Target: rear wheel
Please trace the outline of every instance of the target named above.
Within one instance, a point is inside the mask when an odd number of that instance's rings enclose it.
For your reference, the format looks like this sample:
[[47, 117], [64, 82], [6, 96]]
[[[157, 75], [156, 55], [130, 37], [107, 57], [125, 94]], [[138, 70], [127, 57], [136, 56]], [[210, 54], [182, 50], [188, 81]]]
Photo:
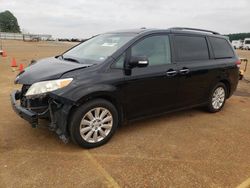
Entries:
[[212, 90], [209, 98], [208, 109], [209, 112], [217, 112], [221, 110], [225, 103], [226, 99], [227, 92], [227, 88], [226, 88], [225, 84], [221, 83], [218, 83]]
[[69, 127], [70, 131], [71, 138], [74, 142], [82, 147], [87, 148], [91, 148], [100, 146], [106, 143], [110, 139], [117, 128], [118, 122], [118, 114], [116, 109], [113, 104], [105, 100], [101, 99], [97, 99], [88, 102], [84, 104], [77, 109], [73, 115], [72, 120]]

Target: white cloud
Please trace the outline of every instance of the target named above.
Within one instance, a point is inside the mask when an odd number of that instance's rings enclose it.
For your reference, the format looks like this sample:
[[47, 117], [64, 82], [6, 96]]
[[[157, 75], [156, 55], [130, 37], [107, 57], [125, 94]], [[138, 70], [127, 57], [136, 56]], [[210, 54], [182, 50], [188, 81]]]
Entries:
[[51, 34], [56, 37], [88, 37], [99, 33], [117, 29], [138, 28], [143, 26], [157, 28], [166, 28], [174, 26], [182, 26], [195, 27], [215, 30], [222, 33], [243, 32], [250, 32], [250, 18], [249, 20], [250, 1], [246, 0], [193, 0], [143, 0], [83, 0], [76, 0], [72, 1], [66, 0], [58, 0], [54, 1], [44, 0], [43, 1], [37, 0], [30, 1], [26, 0], [2, 0], [0, 3], [0, 11], [9, 10], [17, 17], [21, 28], [27, 31], [35, 33], [46, 33]]

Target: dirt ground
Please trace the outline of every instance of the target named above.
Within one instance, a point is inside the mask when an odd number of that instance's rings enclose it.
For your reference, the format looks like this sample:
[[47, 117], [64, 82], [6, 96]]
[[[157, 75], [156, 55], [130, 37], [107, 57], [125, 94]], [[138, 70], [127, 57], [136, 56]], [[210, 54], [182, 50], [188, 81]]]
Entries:
[[[129, 124], [120, 128], [108, 144], [101, 147], [89, 150], [82, 149], [71, 143], [64, 145], [55, 133], [43, 128], [32, 129], [27, 122], [16, 115], [10, 107], [9, 93], [18, 86], [14, 85], [13, 81], [18, 71], [13, 72], [9, 65], [11, 58], [15, 57], [18, 63], [27, 63], [31, 60], [58, 54], [71, 47], [72, 44], [51, 42], [37, 42], [3, 41], [4, 47], [7, 51], [8, 58], [0, 58], [0, 187], [133, 187], [236, 187], [250, 178], [250, 82], [246, 80], [240, 81], [238, 89], [234, 96], [229, 99], [221, 113], [211, 114], [199, 109], [194, 109], [170, 114]], [[240, 56], [250, 59], [250, 51], [238, 51]], [[245, 79], [250, 80], [250, 65]]]

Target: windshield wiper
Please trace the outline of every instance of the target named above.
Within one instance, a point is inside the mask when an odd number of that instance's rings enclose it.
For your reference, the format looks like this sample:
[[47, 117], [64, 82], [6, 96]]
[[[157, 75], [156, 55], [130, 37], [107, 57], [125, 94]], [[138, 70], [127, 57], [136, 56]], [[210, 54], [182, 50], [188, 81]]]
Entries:
[[62, 56], [62, 59], [68, 61], [79, 63], [81, 63], [79, 61], [73, 58], [66, 58]]

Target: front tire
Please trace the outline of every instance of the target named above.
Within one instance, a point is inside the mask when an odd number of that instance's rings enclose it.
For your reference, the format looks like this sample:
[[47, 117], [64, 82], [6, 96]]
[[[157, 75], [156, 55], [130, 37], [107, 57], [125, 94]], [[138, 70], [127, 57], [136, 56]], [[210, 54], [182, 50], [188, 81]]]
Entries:
[[71, 120], [69, 127], [70, 134], [71, 138], [74, 142], [82, 147], [87, 148], [92, 148], [100, 146], [108, 142], [109, 139], [111, 138], [118, 126], [118, 113], [114, 105], [108, 101], [101, 99], [95, 99], [81, 105], [74, 113]]
[[212, 90], [210, 94], [208, 106], [207, 107], [209, 112], [215, 113], [216, 112], [220, 111], [223, 107], [225, 103], [227, 94], [227, 89], [225, 85], [226, 84], [221, 83], [216, 84], [216, 85]]

